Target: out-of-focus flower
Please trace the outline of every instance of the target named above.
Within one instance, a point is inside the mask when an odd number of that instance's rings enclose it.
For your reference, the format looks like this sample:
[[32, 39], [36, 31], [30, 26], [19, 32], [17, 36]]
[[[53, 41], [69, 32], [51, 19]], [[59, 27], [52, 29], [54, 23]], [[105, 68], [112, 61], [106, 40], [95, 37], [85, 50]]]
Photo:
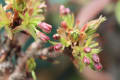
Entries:
[[62, 47], [62, 45], [63, 44], [59, 43], [55, 45], [54, 48], [55, 51], [59, 51]]
[[43, 3], [39, 5], [38, 8], [46, 8], [48, 6], [44, 3]]
[[100, 61], [100, 60], [97, 54], [93, 54], [92, 57], [93, 61], [97, 63], [101, 62]]
[[55, 40], [59, 40], [60, 39], [60, 35], [58, 34], [54, 34], [53, 37]]
[[69, 8], [65, 8], [64, 5], [61, 5], [60, 8], [60, 14], [62, 15], [66, 15], [70, 13], [70, 9]]
[[4, 6], [4, 10], [7, 10], [12, 9], [12, 4], [8, 4]]
[[50, 33], [52, 28], [52, 26], [51, 25], [44, 22], [39, 23], [38, 25], [42, 31], [47, 32], [45, 33]]
[[85, 54], [86, 53], [90, 53], [91, 52], [91, 48], [87, 47], [85, 48], [84, 49]]
[[83, 62], [86, 64], [90, 64], [90, 62], [89, 58], [88, 58], [85, 56], [84, 55]]
[[98, 63], [94, 65], [97, 70], [101, 70], [102, 69], [102, 65], [99, 63]]
[[38, 31], [36, 32], [38, 37], [44, 42], [46, 42], [51, 39], [46, 35], [43, 33], [39, 31]]

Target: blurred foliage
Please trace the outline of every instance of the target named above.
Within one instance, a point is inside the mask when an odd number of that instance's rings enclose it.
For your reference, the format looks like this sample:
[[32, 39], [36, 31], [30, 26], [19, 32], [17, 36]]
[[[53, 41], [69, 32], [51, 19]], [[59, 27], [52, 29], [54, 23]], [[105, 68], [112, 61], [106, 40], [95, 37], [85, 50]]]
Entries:
[[119, 0], [116, 5], [115, 11], [115, 15], [118, 22], [120, 25], [120, 0]]
[[57, 4], [55, 3], [62, 4], [63, 4], [71, 0], [49, 0], [51, 4]]

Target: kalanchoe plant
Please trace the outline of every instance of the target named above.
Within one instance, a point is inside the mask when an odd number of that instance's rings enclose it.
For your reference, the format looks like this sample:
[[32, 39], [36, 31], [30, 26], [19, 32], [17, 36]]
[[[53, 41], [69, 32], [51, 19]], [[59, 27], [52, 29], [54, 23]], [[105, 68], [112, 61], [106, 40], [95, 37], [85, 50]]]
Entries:
[[[61, 21], [60, 26], [57, 30], [57, 34], [53, 35], [53, 39], [54, 37], [55, 41], [59, 34], [59, 42], [52, 42], [51, 40], [51, 43], [56, 47], [54, 47], [56, 51], [56, 48], [61, 50], [64, 52], [66, 50], [72, 50], [72, 52], [70, 53], [63, 53], [73, 58], [70, 59], [72, 59], [78, 69], [80, 69], [80, 72], [85, 66], [89, 66], [93, 69], [99, 70], [102, 69], [102, 64], [101, 66], [99, 58], [97, 54], [101, 51], [101, 49], [98, 42], [94, 39], [99, 36], [96, 32], [96, 31], [101, 23], [105, 21], [105, 17], [100, 16], [100, 18], [89, 22], [82, 26], [81, 25], [80, 27], [78, 22], [75, 22], [74, 16], [70, 11], [67, 7], [66, 9], [63, 5], [61, 6], [60, 7], [60, 15]], [[59, 45], [58, 44], [60, 44], [60, 46]], [[62, 46], [62, 49], [61, 47]], [[59, 47], [61, 48], [59, 48], [58, 47]], [[57, 47], [58, 46], [57, 45], [59, 46]]]

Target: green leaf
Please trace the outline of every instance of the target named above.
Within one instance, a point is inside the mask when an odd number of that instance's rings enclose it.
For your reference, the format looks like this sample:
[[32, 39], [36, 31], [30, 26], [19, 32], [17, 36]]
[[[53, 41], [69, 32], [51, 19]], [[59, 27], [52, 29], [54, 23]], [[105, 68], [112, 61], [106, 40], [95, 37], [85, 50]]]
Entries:
[[33, 26], [29, 26], [26, 30], [36, 41], [37, 37], [36, 32]]
[[100, 15], [99, 19], [94, 20], [89, 22], [88, 25], [88, 29], [95, 30], [99, 27], [100, 24], [106, 20], [106, 18], [101, 16]]
[[120, 25], [120, 0], [119, 0], [116, 5], [115, 10], [115, 15], [118, 22]]
[[10, 21], [7, 16], [6, 13], [2, 7], [2, 5], [0, 5], [0, 27], [3, 26], [9, 25], [10, 23]]
[[91, 36], [86, 42], [85, 47], [89, 46], [91, 44], [92, 38]]
[[56, 42], [49, 40], [49, 44], [50, 43], [53, 45], [58, 44], [58, 42]]
[[99, 49], [92, 49], [91, 53], [93, 54], [96, 53], [100, 53], [102, 50], [98, 48]]
[[37, 80], [37, 79], [36, 75], [34, 71], [30, 72], [32, 73], [33, 80]]
[[66, 47], [70, 47], [69, 46], [71, 43], [65, 39], [64, 38], [60, 38], [61, 43]]
[[99, 43], [97, 42], [95, 43], [90, 45], [89, 47], [91, 48], [99, 46]]
[[65, 21], [67, 24], [69, 29], [73, 29], [72, 28], [74, 25], [74, 15], [73, 14], [69, 14], [67, 15], [62, 17], [63, 21]]
[[81, 61], [79, 61], [79, 71], [82, 72], [85, 66], [85, 64]]
[[20, 12], [19, 15], [22, 20], [23, 18], [24, 20], [24, 14], [23, 16]]
[[32, 72], [36, 67], [36, 63], [34, 59], [34, 58], [31, 57], [27, 62], [27, 66], [29, 71]]
[[91, 29], [89, 28], [86, 32], [88, 36], [89, 36], [95, 33], [96, 31], [97, 30], [93, 30], [91, 27]]

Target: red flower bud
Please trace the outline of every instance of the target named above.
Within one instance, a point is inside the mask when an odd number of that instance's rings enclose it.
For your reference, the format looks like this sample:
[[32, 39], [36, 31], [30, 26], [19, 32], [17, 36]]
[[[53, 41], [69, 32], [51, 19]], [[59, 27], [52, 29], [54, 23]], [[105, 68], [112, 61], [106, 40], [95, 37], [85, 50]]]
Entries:
[[88, 26], [86, 23], [81, 29], [81, 30], [79, 31], [84, 32], [87, 30]]
[[90, 62], [89, 58], [88, 58], [84, 56], [83, 61], [85, 64], [90, 64]]
[[58, 34], [54, 34], [53, 37], [55, 40], [59, 40], [60, 39], [60, 35]]
[[90, 53], [91, 52], [91, 48], [87, 47], [85, 48], [84, 49], [85, 54], [86, 53]]
[[92, 57], [93, 61], [97, 63], [101, 62], [100, 61], [100, 60], [97, 54], [93, 54]]
[[38, 25], [42, 31], [47, 32], [45, 33], [50, 33], [52, 28], [52, 26], [51, 25], [44, 22], [39, 23]]
[[98, 63], [94, 65], [97, 70], [101, 70], [102, 69], [102, 65], [99, 63]]
[[67, 23], [64, 21], [61, 22], [61, 28], [62, 26], [65, 30], [67, 27]]
[[48, 42], [46, 41], [50, 40], [48, 36], [47, 36], [43, 33], [39, 31], [38, 30], [37, 35], [43, 42]]
[[65, 8], [64, 5], [61, 5], [60, 8], [60, 14], [62, 15], [66, 15], [70, 13], [70, 9], [69, 8]]
[[54, 48], [55, 51], [59, 51], [62, 47], [62, 45], [63, 44], [59, 43], [55, 45]]

